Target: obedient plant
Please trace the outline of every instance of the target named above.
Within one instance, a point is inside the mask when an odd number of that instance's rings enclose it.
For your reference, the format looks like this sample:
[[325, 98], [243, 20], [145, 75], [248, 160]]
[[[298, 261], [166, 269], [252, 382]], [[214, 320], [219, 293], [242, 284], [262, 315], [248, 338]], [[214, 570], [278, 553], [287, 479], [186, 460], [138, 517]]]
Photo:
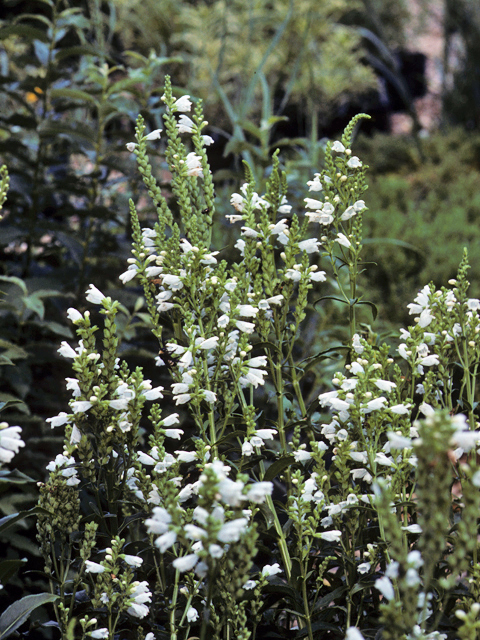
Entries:
[[[115, 319], [121, 306], [90, 284], [86, 297], [104, 316], [102, 339], [97, 341], [91, 313], [68, 310], [79, 340], [75, 347], [63, 342], [59, 353], [72, 360], [74, 377], [66, 379], [73, 396], [68, 410], [49, 420], [52, 427], [65, 427], [65, 448], [48, 467], [50, 474], [41, 491], [38, 535], [62, 637], [175, 639], [324, 638], [477, 638], [480, 567], [476, 556], [480, 477], [476, 462], [476, 379], [480, 353], [478, 300], [468, 299], [467, 256], [450, 288], [424, 287], [410, 307], [416, 323], [402, 332], [397, 352], [360, 331], [358, 314], [370, 309], [359, 293], [366, 166], [350, 151], [354, 132], [363, 115], [353, 118], [340, 140], [327, 144], [324, 169], [311, 179], [303, 211], [288, 203], [287, 182], [276, 153], [264, 192], [259, 194], [248, 165], [244, 185], [231, 197], [232, 213], [226, 218], [241, 231], [233, 249], [211, 247], [215, 208], [214, 187], [205, 149], [213, 140], [201, 133], [206, 125], [200, 103], [194, 109], [187, 95], [176, 100], [166, 79], [164, 129], [148, 132], [139, 116], [135, 140], [128, 144], [159, 217], [153, 227], [142, 228], [134, 202], [130, 203], [133, 232], [132, 257], [121, 281], [142, 286], [151, 329], [159, 342], [159, 355], [153, 354], [163, 386], [119, 358]], [[333, 344], [321, 354], [299, 351], [303, 323], [313, 315], [315, 308], [344, 305], [347, 344]], [[307, 384], [304, 373], [330, 355], [337, 370], [329, 388]], [[148, 145], [160, 145], [171, 176], [169, 193], [158, 184], [148, 159]]]

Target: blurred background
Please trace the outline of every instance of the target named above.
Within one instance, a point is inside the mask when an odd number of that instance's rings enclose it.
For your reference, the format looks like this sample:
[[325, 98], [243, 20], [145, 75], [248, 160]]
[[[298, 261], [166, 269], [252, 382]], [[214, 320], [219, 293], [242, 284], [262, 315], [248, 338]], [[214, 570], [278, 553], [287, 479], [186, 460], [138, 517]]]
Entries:
[[[216, 247], [232, 246], [234, 235], [224, 216], [232, 212], [229, 197], [243, 183], [242, 159], [251, 163], [261, 193], [273, 151], [279, 147], [282, 167], [287, 171], [293, 211], [302, 214], [307, 182], [322, 166], [326, 139], [336, 139], [352, 116], [361, 111], [370, 115], [355, 140], [354, 151], [369, 167], [364, 224], [366, 270], [363, 276], [362, 293], [379, 307], [378, 319], [366, 330], [389, 336], [409, 320], [405, 306], [429, 280], [440, 286], [454, 276], [465, 245], [471, 260], [472, 297], [480, 295], [480, 4], [475, 0], [3, 0], [0, 9], [0, 164], [7, 164], [11, 180], [0, 231], [0, 399], [3, 419], [22, 426], [27, 445], [14, 460], [20, 470], [15, 491], [0, 492], [0, 517], [34, 505], [37, 497], [36, 481], [44, 479], [46, 464], [61, 450], [62, 437], [44, 423], [68, 406], [64, 378], [71, 374], [70, 365], [56, 353], [61, 340], [74, 338], [65, 314], [69, 306], [85, 309], [84, 293], [90, 282], [124, 304], [119, 323], [122, 355], [161, 384], [152, 363], [158, 349], [149, 333], [139, 289], [118, 282], [130, 250], [129, 197], [135, 200], [145, 227], [156, 220], [126, 144], [134, 139], [135, 118], [141, 112], [150, 129], [161, 128], [163, 80], [170, 73], [178, 97], [186, 93], [203, 102], [209, 133], [216, 143], [207, 149], [216, 183]], [[35, 590], [37, 548], [29, 521], [22, 521], [9, 539], [8, 557], [20, 566], [26, 556], [29, 568], [0, 594], [0, 604]], [[150, 147], [157, 177], [168, 196], [168, 175], [159, 143]], [[335, 316], [323, 317], [325, 327]]]

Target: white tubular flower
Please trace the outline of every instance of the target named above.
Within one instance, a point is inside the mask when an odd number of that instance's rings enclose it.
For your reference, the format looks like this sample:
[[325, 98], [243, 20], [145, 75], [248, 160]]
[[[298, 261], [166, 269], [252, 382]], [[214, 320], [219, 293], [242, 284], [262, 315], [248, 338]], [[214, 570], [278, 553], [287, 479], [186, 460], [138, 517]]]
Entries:
[[319, 537], [324, 540], [330, 542], [338, 542], [340, 541], [342, 536], [342, 532], [338, 530], [333, 530], [331, 531], [323, 532], [319, 534]]
[[161, 553], [165, 553], [167, 549], [174, 545], [177, 539], [177, 534], [173, 531], [167, 531], [167, 532], [158, 537], [155, 541], [155, 544]]
[[189, 451], [188, 451], [179, 450], [174, 452], [177, 456], [177, 460], [180, 462], [185, 462], [189, 463], [195, 460], [198, 456], [196, 451]]
[[130, 142], [126, 144], [127, 150], [132, 153], [135, 149], [137, 146], [137, 144], [133, 142]]
[[265, 500], [266, 496], [271, 495], [273, 491], [273, 482], [258, 482], [253, 484], [247, 492], [246, 499], [257, 504], [262, 504]]
[[162, 131], [162, 129], [157, 129], [145, 136], [145, 140], [151, 141], [154, 140], [160, 139], [160, 135]]
[[181, 114], [177, 126], [179, 133], [193, 133], [195, 126], [194, 122], [187, 116], [183, 114]]
[[409, 406], [410, 408], [410, 403], [408, 403], [408, 405], [403, 404], [399, 404], [395, 405], [389, 407], [389, 411], [390, 411], [395, 414], [400, 415], [405, 415], [409, 413], [410, 411]]
[[[109, 638], [110, 633], [108, 629], [106, 628], [100, 628], [88, 633], [88, 635], [92, 638], [96, 640], [106, 639]], [[129, 143], [132, 144], [134, 143]]]
[[73, 401], [71, 404], [72, 409], [74, 414], [78, 413], [82, 413], [87, 411], [92, 407], [92, 403], [88, 401]]
[[327, 280], [325, 271], [313, 271], [312, 273], [311, 271], [309, 277], [311, 281], [320, 282], [324, 282]]
[[179, 419], [179, 413], [175, 413], [163, 419], [162, 420], [161, 425], [164, 427], [169, 427], [180, 422]]
[[364, 637], [360, 631], [357, 627], [349, 627], [346, 632], [345, 640], [364, 640]]
[[384, 391], [390, 393], [397, 386], [396, 383], [389, 381], [378, 379], [379, 380], [375, 380], [374, 384], [382, 391]]
[[273, 576], [277, 574], [282, 573], [282, 570], [277, 562], [272, 565], [265, 565], [262, 570], [262, 575], [265, 577]]
[[170, 515], [165, 508], [161, 507], [154, 507], [153, 512], [153, 516], [145, 521], [147, 528], [148, 533], [161, 534], [166, 533], [172, 520]]
[[61, 346], [57, 351], [59, 354], [66, 358], [69, 358], [74, 359], [79, 355], [66, 341], [62, 341]]
[[311, 459], [312, 453], [304, 450], [299, 450], [295, 451], [293, 455], [294, 455], [295, 462], [302, 462], [307, 461]]
[[356, 156], [352, 156], [347, 162], [347, 166], [350, 168], [355, 169], [360, 168], [362, 167], [362, 163], [358, 157]]
[[438, 365], [439, 363], [439, 356], [437, 355], [430, 355], [425, 357], [420, 360], [420, 365], [427, 366], [431, 366]]
[[127, 271], [126, 271], [119, 276], [119, 278], [123, 284], [125, 284], [130, 281], [137, 276], [138, 268], [136, 265], [133, 264], [128, 266]]
[[267, 371], [263, 369], [253, 368], [249, 368], [246, 374], [240, 377], [239, 382], [243, 388], [249, 384], [251, 384], [257, 389], [259, 385], [263, 386], [265, 383], [264, 376], [267, 376]]
[[239, 330], [249, 334], [254, 332], [253, 331], [255, 330], [255, 326], [253, 323], [245, 321], [238, 320], [234, 322], [236, 326]]
[[204, 398], [207, 402], [212, 404], [216, 402], [217, 398], [217, 397], [215, 393], [209, 390], [203, 390], [203, 396]]
[[345, 148], [343, 144], [339, 141], [334, 141], [331, 147], [331, 150], [339, 153], [343, 153], [345, 152]]
[[92, 284], [90, 284], [86, 292], [86, 300], [94, 304], [102, 304], [103, 300], [106, 298], [103, 293]]
[[196, 608], [190, 606], [187, 611], [186, 614], [187, 620], [189, 623], [194, 622], [199, 619], [199, 614]]
[[239, 238], [235, 244], [234, 247], [239, 250], [242, 256], [244, 256], [245, 246], [245, 242], [243, 239]]
[[236, 308], [238, 312], [241, 317], [255, 317], [259, 311], [258, 308], [248, 304], [244, 304], [246, 305], [240, 305]]
[[213, 349], [217, 347], [218, 345], [219, 337], [213, 337], [206, 339], [200, 338], [200, 341], [196, 348], [198, 348], [207, 350], [208, 349]]
[[230, 199], [230, 202], [235, 209], [240, 212], [242, 212], [244, 208], [245, 204], [245, 202], [244, 197], [237, 193], [233, 193]]
[[243, 216], [242, 215], [234, 214], [229, 214], [224, 217], [232, 224], [243, 220]]
[[201, 157], [197, 155], [194, 152], [190, 152], [186, 158], [187, 174], [190, 176], [194, 176], [203, 177], [203, 171], [201, 163]]
[[203, 142], [204, 146], [209, 146], [212, 144], [214, 144], [214, 140], [211, 136], [207, 135], [202, 135]]
[[191, 111], [192, 103], [189, 98], [191, 97], [189, 95], [185, 95], [176, 100], [176, 101], [173, 106], [173, 111], [180, 112], [189, 112]]
[[20, 426], [10, 426], [6, 422], [0, 423], [0, 462], [10, 463], [16, 453], [18, 453], [20, 448], [25, 446], [25, 442], [21, 439], [20, 434], [22, 430]]
[[366, 407], [361, 409], [361, 412], [366, 414], [376, 410], [379, 410], [383, 408], [387, 401], [385, 397], [381, 396], [373, 399], [368, 402], [367, 401]]
[[57, 416], [50, 418], [46, 419], [46, 422], [50, 422], [51, 426], [51, 428], [55, 428], [56, 427], [61, 426], [70, 422], [70, 417], [67, 413], [63, 412], [60, 412]]
[[395, 595], [393, 586], [391, 581], [388, 577], [384, 576], [377, 579], [374, 585], [377, 590], [379, 590], [382, 595], [389, 601], [394, 599]]
[[189, 554], [184, 556], [177, 558], [172, 562], [173, 566], [181, 572], [189, 571], [194, 568], [200, 558], [195, 554]]
[[87, 573], [91, 573], [98, 574], [102, 573], [105, 571], [105, 567], [98, 563], [91, 561], [87, 560], [85, 563], [86, 566], [85, 570]]
[[248, 525], [248, 521], [247, 518], [239, 518], [234, 520], [233, 520], [226, 523], [222, 526], [217, 535], [217, 538], [220, 542], [227, 543], [237, 542], [245, 531]]
[[82, 315], [77, 309], [73, 308], [69, 308], [67, 311], [67, 316], [70, 321], [74, 323], [80, 320], [84, 320]]
[[144, 603], [151, 602], [152, 596], [151, 592], [149, 590], [149, 586], [147, 581], [143, 581], [141, 582], [136, 582], [132, 583], [132, 587], [134, 587], [130, 594], [130, 605], [126, 611], [134, 617], [143, 618], [149, 613], [149, 607]]
[[128, 398], [123, 398], [119, 399], [113, 400], [108, 403], [111, 408], [117, 410], [121, 411], [125, 411], [128, 407], [129, 402]]
[[400, 450], [407, 449], [412, 449], [412, 439], [404, 437], [396, 433], [390, 431], [386, 434], [390, 443], [391, 448]]
[[341, 245], [347, 247], [345, 248], [349, 248], [351, 247], [351, 243], [349, 239], [342, 233], [338, 233], [338, 234], [335, 240]]
[[164, 389], [164, 387], [160, 386], [157, 387], [152, 389], [142, 391], [142, 395], [148, 400], [153, 400], [160, 399], [164, 397], [162, 393], [161, 393]]
[[191, 394], [186, 393], [175, 396], [175, 402], [177, 406], [183, 404], [185, 404], [190, 401], [191, 397]]
[[304, 198], [306, 208], [313, 209], [313, 210], [322, 209], [324, 203], [318, 200], [310, 198]]
[[369, 571], [371, 567], [371, 563], [369, 562], [365, 562], [358, 565], [357, 568], [358, 573], [363, 574], [367, 573]]
[[184, 431], [180, 429], [166, 429], [165, 432], [165, 436], [169, 438], [176, 439], [180, 440], [182, 435], [184, 434]]
[[299, 282], [302, 276], [302, 272], [296, 269], [290, 269], [290, 268], [286, 270], [285, 277], [286, 278], [293, 281], [294, 282]]
[[176, 275], [168, 274], [162, 275], [162, 283], [167, 287], [173, 291], [178, 291], [182, 289], [184, 285], [180, 277]]
[[126, 563], [130, 566], [135, 567], [137, 568], [141, 566], [143, 562], [143, 558], [136, 556], [125, 554], [124, 559]]
[[317, 239], [311, 238], [306, 240], [299, 242], [298, 247], [300, 251], [304, 251], [308, 254], [315, 253], [319, 251], [319, 242]]
[[313, 180], [307, 182], [307, 186], [309, 186], [309, 191], [313, 191], [316, 192], [321, 191], [323, 190], [323, 186], [320, 180], [320, 174], [316, 173]]

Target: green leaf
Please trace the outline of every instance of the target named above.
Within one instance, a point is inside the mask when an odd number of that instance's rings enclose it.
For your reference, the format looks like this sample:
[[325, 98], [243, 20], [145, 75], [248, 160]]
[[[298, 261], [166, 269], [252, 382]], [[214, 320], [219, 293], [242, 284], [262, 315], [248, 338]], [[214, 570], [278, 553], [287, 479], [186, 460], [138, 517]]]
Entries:
[[372, 311], [373, 320], [374, 322], [376, 318], [378, 313], [378, 310], [376, 306], [373, 302], [367, 301], [359, 301], [355, 303], [358, 305], [366, 305], [371, 307]]
[[83, 102], [88, 102], [92, 104], [98, 108], [99, 104], [95, 97], [88, 93], [84, 91], [78, 89], [62, 88], [52, 89], [50, 92], [51, 98], [63, 98]]
[[0, 40], [6, 39], [8, 37], [12, 35], [16, 35], [31, 41], [32, 42], [36, 39], [44, 42], [48, 42], [48, 39], [46, 35], [43, 30], [24, 24], [11, 24], [11, 25], [4, 27], [0, 29]]
[[30, 516], [40, 514], [48, 515], [52, 516], [53, 514], [47, 510], [42, 507], [36, 506], [31, 509], [27, 510], [21, 512], [8, 515], [0, 519], [0, 533], [2, 533], [8, 529], [14, 524], [23, 519]]
[[26, 558], [22, 559], [10, 559], [0, 562], [0, 583], [5, 584], [9, 581], [12, 576], [17, 572], [19, 568], [27, 562]]
[[21, 288], [24, 294], [28, 296], [28, 291], [25, 283], [22, 279], [15, 276], [2, 276], [4, 275], [0, 276], [0, 281], [10, 282], [11, 283], [16, 285]]
[[34, 294], [24, 297], [23, 300], [26, 308], [32, 311], [37, 314], [40, 319], [43, 320], [45, 309], [44, 305], [41, 299], [40, 299]]
[[272, 463], [267, 469], [264, 477], [264, 481], [270, 481], [274, 479], [277, 475], [287, 467], [293, 465], [295, 462], [294, 456], [285, 456]]
[[56, 601], [60, 597], [47, 593], [26, 596], [8, 607], [0, 617], [0, 640], [4, 640], [17, 630], [28, 618], [35, 609], [42, 605]]

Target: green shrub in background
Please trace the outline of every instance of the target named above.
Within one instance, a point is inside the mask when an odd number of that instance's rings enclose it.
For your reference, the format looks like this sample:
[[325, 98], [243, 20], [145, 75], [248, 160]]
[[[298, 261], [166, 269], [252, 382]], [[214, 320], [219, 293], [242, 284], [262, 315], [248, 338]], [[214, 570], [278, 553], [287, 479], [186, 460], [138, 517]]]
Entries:
[[[396, 353], [356, 332], [363, 314], [373, 307], [361, 294], [364, 164], [350, 149], [355, 122], [326, 150], [325, 169], [310, 180], [305, 215], [293, 214], [289, 226], [286, 180], [275, 158], [265, 194], [258, 194], [248, 165], [245, 186], [231, 197], [230, 223], [240, 225], [236, 258], [229, 263], [210, 245], [214, 209], [212, 180], [205, 154], [201, 106], [188, 121], [189, 99], [174, 99], [167, 77], [165, 131], [146, 132], [142, 117], [137, 122], [136, 140], [129, 145], [159, 216], [154, 228], [140, 226], [134, 203], [130, 201], [134, 243], [123, 282], [139, 281], [143, 287], [154, 334], [161, 348], [156, 364], [167, 369], [172, 379], [164, 389], [119, 358], [115, 321], [120, 304], [90, 284], [86, 298], [104, 315], [102, 338], [97, 340], [91, 312], [70, 308], [67, 314], [77, 329], [78, 345], [62, 344], [59, 352], [73, 363], [70, 408], [49, 420], [53, 428], [65, 428], [64, 448], [47, 467], [51, 475], [41, 487], [38, 539], [52, 593], [37, 596], [51, 599], [62, 638], [215, 638], [313, 638], [412, 640], [475, 639], [479, 623], [477, 518], [480, 505], [476, 390], [480, 351], [480, 300], [469, 297], [467, 254], [449, 288], [426, 285], [408, 307], [415, 324], [404, 330]], [[313, 311], [309, 299], [319, 308], [333, 304], [343, 309], [347, 341], [330, 352], [337, 366], [332, 389], [305, 385], [307, 366], [328, 356], [296, 350], [303, 322]], [[152, 172], [146, 151], [159, 143], [172, 173], [171, 189], [180, 215], [177, 222]], [[24, 598], [0, 615], [0, 632], [9, 635], [32, 610], [31, 601]], [[144, 405], [150, 406], [148, 428], [139, 428]]]
[[370, 297], [384, 309], [384, 315], [394, 323], [406, 320], [401, 316], [407, 302], [424, 281], [432, 281], [438, 286], [455, 276], [457, 257], [464, 246], [468, 248], [472, 269], [472, 295], [479, 295], [480, 270], [480, 195], [478, 189], [480, 174], [480, 136], [457, 129], [444, 134], [434, 134], [422, 140], [424, 158], [420, 159], [414, 142], [406, 138], [377, 135], [369, 139], [362, 137], [358, 142], [360, 152], [371, 167], [369, 198], [370, 214], [366, 222], [365, 235], [373, 244], [368, 247], [375, 265], [369, 265], [367, 269]]

